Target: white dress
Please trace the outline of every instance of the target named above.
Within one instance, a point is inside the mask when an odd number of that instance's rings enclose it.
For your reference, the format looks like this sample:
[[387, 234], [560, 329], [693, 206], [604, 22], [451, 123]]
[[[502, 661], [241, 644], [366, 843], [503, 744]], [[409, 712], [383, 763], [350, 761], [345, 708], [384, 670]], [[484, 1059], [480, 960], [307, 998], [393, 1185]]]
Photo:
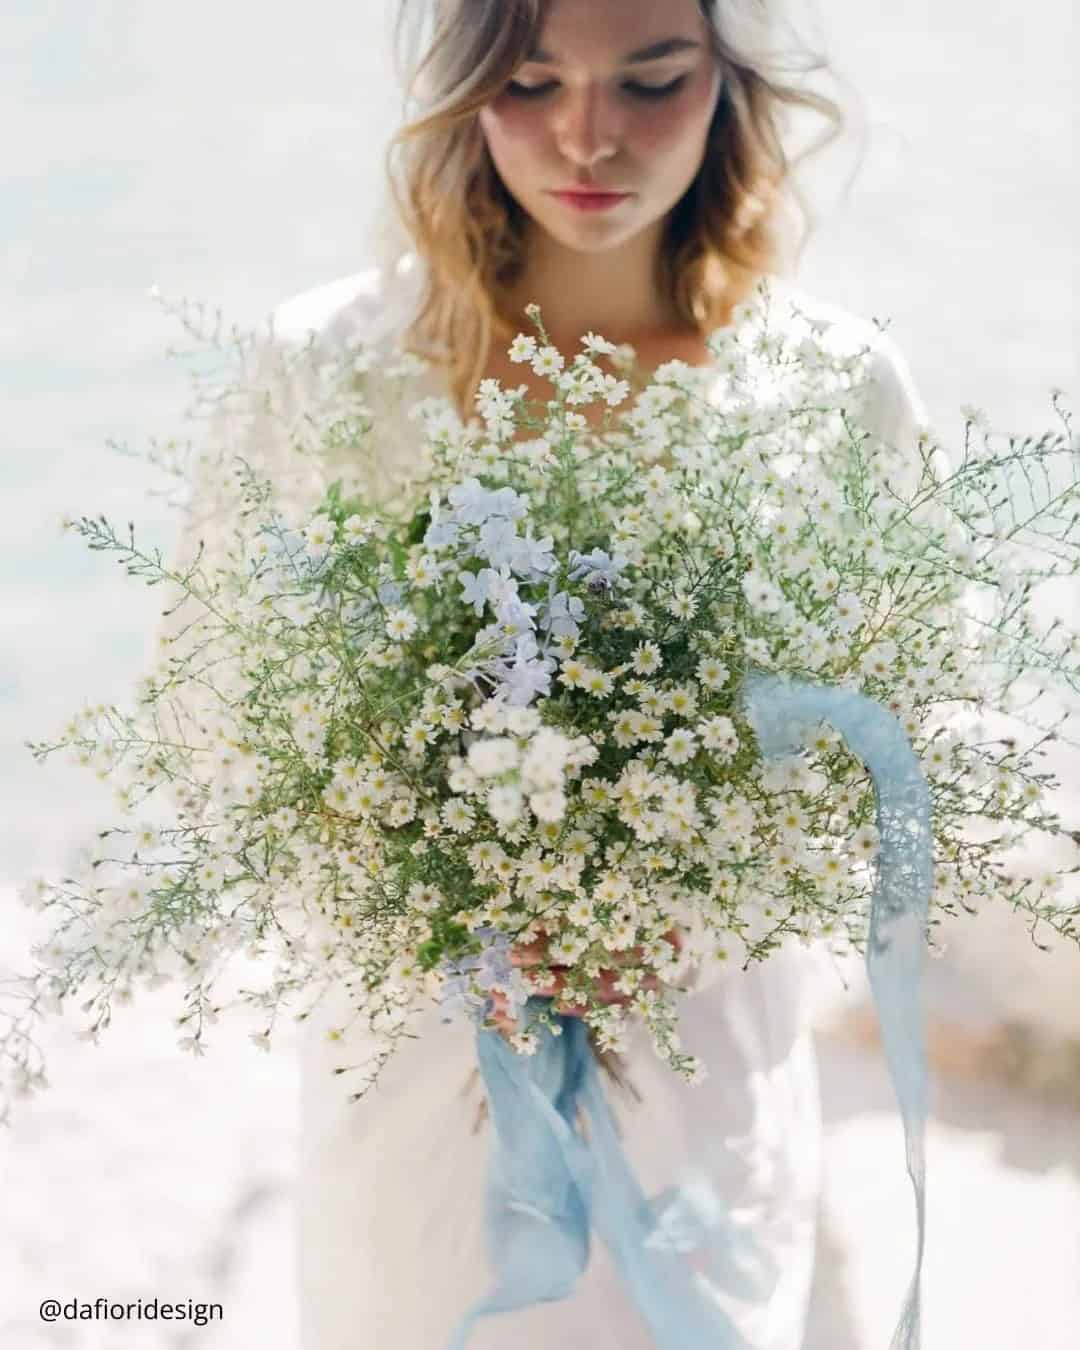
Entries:
[[[365, 1029], [357, 1018], [337, 1042], [326, 1034], [351, 1022], [344, 989], [335, 989], [319, 1006], [303, 1031], [301, 1130], [294, 1208], [302, 1350], [442, 1350], [463, 1313], [493, 1288], [482, 1229], [482, 1201], [492, 1124], [476, 1124], [483, 1086], [475, 1071], [475, 1031], [459, 1013], [449, 1022], [434, 1004], [412, 1025], [419, 1038], [402, 1040], [373, 1090], [359, 1103], [346, 1100], [357, 1080], [331, 1071], [365, 1057]], [[706, 968], [693, 994], [680, 995], [682, 1044], [710, 1067], [707, 1082], [691, 1088], [657, 1057], [640, 1022], [631, 1035], [628, 1072], [641, 1100], [601, 1075], [629, 1163], [646, 1195], [656, 1195], [707, 1145], [722, 1150], [724, 1199], [730, 1220], [749, 1239], [745, 1265], [732, 1273], [725, 1309], [752, 1350], [798, 1350], [802, 1346], [814, 1261], [823, 1126], [809, 1008], [812, 954], [797, 943], [743, 973], [736, 962]], [[651, 1350], [655, 1343], [595, 1235], [587, 1267], [572, 1297], [481, 1321], [469, 1342], [470, 1350]], [[353, 336], [389, 342], [399, 330], [419, 275], [414, 258], [392, 277], [375, 268], [305, 293], [275, 311], [276, 344], [283, 349], [314, 340], [316, 350], [335, 352]], [[848, 326], [854, 342], [877, 347], [870, 415], [881, 436], [906, 447], [925, 419], [906, 364], [895, 344], [866, 322], [778, 281], [774, 285], [816, 319]], [[281, 399], [303, 401], [303, 381], [293, 376]], [[218, 445], [230, 442], [224, 416], [215, 432]], [[399, 436], [418, 435], [412, 424], [401, 424]]]

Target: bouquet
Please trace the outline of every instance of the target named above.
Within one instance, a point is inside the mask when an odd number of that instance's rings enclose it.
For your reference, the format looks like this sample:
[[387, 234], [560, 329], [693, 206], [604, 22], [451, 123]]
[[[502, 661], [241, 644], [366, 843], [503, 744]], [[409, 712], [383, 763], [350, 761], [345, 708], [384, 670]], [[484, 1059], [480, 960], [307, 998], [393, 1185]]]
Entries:
[[[691, 961], [758, 962], [789, 939], [867, 955], [909, 1136], [909, 1166], [919, 1194], [921, 1163], [910, 1151], [926, 1106], [918, 1093], [917, 965], [943, 916], [1004, 902], [1073, 939], [1078, 909], [1063, 897], [1064, 868], [1023, 878], [1007, 857], [1032, 830], [1079, 838], [1045, 805], [1044, 744], [1067, 736], [1068, 698], [1080, 689], [1077, 628], [1033, 613], [1037, 585], [1080, 566], [1076, 446], [1060, 390], [1051, 399], [1062, 430], [998, 442], [978, 409], [965, 409], [963, 448], [950, 459], [927, 429], [914, 460], [864, 426], [872, 346], [852, 351], [807, 320], [775, 327], [769, 283], [762, 280], [733, 327], [711, 336], [723, 387], [707, 399], [700, 370], [672, 360], [630, 402], [630, 382], [599, 368], [605, 354], [622, 374], [633, 354], [590, 332], [569, 370], [531, 306], [537, 336], [518, 333], [508, 355], [551, 379], [557, 395], [544, 409], [488, 380], [466, 427], [443, 399], [422, 399], [409, 410], [424, 436], [392, 487], [377, 475], [378, 402], [417, 366], [355, 343], [321, 375], [322, 401], [297, 440], [307, 500], [285, 492], [253, 442], [214, 465], [232, 489], [228, 547], [179, 570], [101, 517], [69, 521], [92, 549], [115, 552], [131, 574], [171, 589], [175, 628], [133, 709], [86, 707], [55, 741], [27, 743], [39, 760], [62, 749], [122, 782], [123, 823], [107, 829], [84, 876], [29, 880], [23, 898], [57, 920], [1, 1039], [9, 1086], [25, 1093], [47, 1082], [31, 1034], [35, 1019], [80, 999], [92, 1039], [109, 1024], [111, 996], [174, 981], [183, 985], [182, 1048], [203, 1054], [206, 1030], [228, 1006], [217, 987], [233, 957], [258, 957], [273, 974], [241, 997], [266, 1019], [254, 1042], [267, 1050], [281, 1009], [344, 980], [378, 1047], [351, 1098], [365, 1097], [417, 1008], [433, 999], [490, 1031], [497, 1007], [516, 1020], [513, 1036], [478, 1038], [485, 1078], [527, 1060], [625, 1049], [629, 1018], [643, 1020], [658, 1055], [692, 1084], [709, 1066], [679, 1042], [676, 983]], [[534, 1106], [535, 1143], [583, 1184], [582, 1162], [548, 1106]], [[511, 959], [515, 945], [546, 943], [546, 959], [527, 976]], [[596, 997], [599, 972], [618, 968], [618, 1003]], [[560, 1001], [583, 1015], [571, 1023], [544, 997], [558, 982]], [[985, 719], [1009, 714], [1010, 736], [990, 736]], [[600, 400], [607, 408], [600, 431], [579, 410]], [[917, 1336], [917, 1290], [904, 1317]], [[623, 1223], [608, 1196], [609, 1230]]]

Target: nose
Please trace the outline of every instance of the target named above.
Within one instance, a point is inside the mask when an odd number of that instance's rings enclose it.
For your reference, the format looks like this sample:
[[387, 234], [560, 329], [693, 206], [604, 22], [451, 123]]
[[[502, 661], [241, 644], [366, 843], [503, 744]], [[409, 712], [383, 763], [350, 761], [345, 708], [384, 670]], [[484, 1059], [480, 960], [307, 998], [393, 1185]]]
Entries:
[[570, 93], [556, 114], [555, 134], [558, 148], [568, 161], [587, 167], [617, 154], [619, 132], [617, 118], [598, 89]]

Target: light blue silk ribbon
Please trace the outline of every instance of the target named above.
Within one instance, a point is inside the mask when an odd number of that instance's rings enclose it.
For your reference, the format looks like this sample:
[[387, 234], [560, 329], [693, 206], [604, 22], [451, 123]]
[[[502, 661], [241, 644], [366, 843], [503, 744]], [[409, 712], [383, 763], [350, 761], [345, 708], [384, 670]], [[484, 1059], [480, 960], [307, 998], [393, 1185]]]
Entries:
[[[472, 1330], [480, 1318], [570, 1296], [587, 1264], [591, 1227], [600, 1235], [660, 1350], [753, 1350], [710, 1291], [719, 1285], [732, 1294], [732, 1273], [740, 1270], [739, 1234], [725, 1220], [716, 1189], [705, 1177], [647, 1199], [626, 1162], [582, 1019], [558, 1016], [561, 1036], [540, 1029], [535, 1055], [518, 1055], [496, 1031], [477, 1030], [477, 1051], [494, 1127], [493, 1155], [485, 1193], [486, 1232], [496, 1289], [466, 1312], [447, 1349], [465, 1350]], [[831, 723], [873, 776], [880, 845], [867, 948], [867, 966], [888, 1064], [904, 1123], [907, 1163], [916, 1198], [917, 1252], [915, 1273], [889, 1350], [920, 1350], [920, 1284], [925, 1238], [925, 1141], [927, 1084], [922, 995], [926, 917], [934, 879], [930, 792], [906, 735], [891, 714], [863, 694], [754, 673], [743, 682], [739, 702], [766, 759], [797, 754], [822, 720]], [[546, 1000], [530, 997], [523, 1012], [528, 1026]], [[588, 1116], [589, 1139], [582, 1138], [576, 1124], [581, 1107]]]

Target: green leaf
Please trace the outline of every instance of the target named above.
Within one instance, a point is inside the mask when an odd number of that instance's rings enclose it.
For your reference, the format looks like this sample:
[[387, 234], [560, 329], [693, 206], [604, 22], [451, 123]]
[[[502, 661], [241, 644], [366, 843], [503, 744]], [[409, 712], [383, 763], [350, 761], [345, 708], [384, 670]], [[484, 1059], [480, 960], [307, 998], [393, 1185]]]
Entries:
[[409, 525], [406, 535], [406, 541], [410, 546], [421, 543], [431, 521], [431, 513], [429, 508], [418, 512], [413, 518]]

